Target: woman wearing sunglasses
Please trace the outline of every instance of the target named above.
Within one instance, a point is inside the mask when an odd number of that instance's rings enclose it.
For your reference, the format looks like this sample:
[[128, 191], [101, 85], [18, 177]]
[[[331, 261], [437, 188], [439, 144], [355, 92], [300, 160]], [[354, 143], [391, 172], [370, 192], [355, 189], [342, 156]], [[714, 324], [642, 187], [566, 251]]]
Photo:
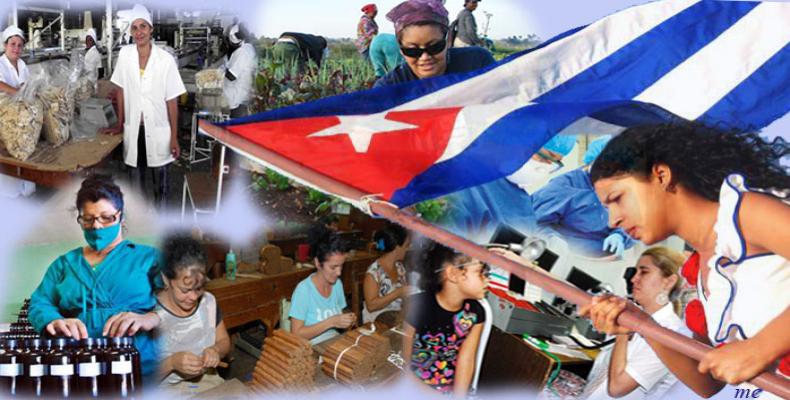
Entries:
[[108, 178], [93, 176], [83, 181], [76, 198], [76, 207], [79, 213], [77, 220], [82, 230], [87, 245], [74, 249], [56, 259], [48, 268], [41, 282], [30, 298], [29, 320], [37, 331], [46, 334], [77, 339], [107, 336], [114, 337], [135, 336], [135, 345], [141, 355], [143, 376], [155, 373], [157, 356], [150, 332], [160, 323], [159, 317], [152, 311], [155, 301], [148, 273], [159, 260], [159, 252], [154, 248], [133, 243], [124, 239], [122, 225], [124, 218], [124, 203], [122, 191]]
[[374, 87], [383, 86], [439, 76], [446, 74], [469, 72], [493, 64], [494, 60], [489, 51], [480, 47], [454, 48], [448, 49], [446, 38], [449, 24], [448, 12], [440, 0], [409, 0], [399, 4], [385, 16], [394, 23], [396, 35], [405, 63], [398, 66], [389, 73], [376, 81]]

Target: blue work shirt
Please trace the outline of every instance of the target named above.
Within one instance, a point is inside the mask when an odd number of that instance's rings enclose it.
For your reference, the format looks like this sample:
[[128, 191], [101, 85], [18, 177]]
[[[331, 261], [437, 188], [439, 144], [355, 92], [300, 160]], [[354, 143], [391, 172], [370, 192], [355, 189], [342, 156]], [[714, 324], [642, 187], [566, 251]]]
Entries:
[[[82, 248], [77, 248], [57, 258], [48, 268], [41, 282], [31, 297], [29, 309], [29, 320], [35, 329], [40, 332], [44, 331], [47, 325], [54, 320], [68, 318], [77, 318], [85, 324], [89, 336], [95, 338], [101, 337], [105, 322], [112, 316], [122, 312], [145, 313], [152, 310], [156, 302], [149, 278], [149, 272], [160, 260], [160, 252], [154, 248], [125, 241], [118, 244], [101, 263], [92, 268], [84, 258]], [[156, 372], [158, 365], [158, 353], [151, 332], [140, 332], [134, 336], [135, 344], [141, 356], [142, 375], [149, 375]]]
[[369, 49], [369, 56], [375, 72], [376, 77], [379, 78], [385, 75], [394, 69], [403, 62], [403, 56], [401, 55], [399, 46], [395, 35], [387, 33], [380, 33], [372, 39]]
[[[336, 281], [328, 298], [323, 296], [314, 285], [312, 277], [315, 273], [301, 281], [297, 286], [292, 296], [289, 317], [303, 321], [305, 326], [311, 326], [323, 321], [331, 317], [342, 313], [347, 304], [343, 290], [343, 286], [340, 278]], [[332, 328], [325, 331], [311, 340], [311, 343], [316, 344], [338, 335], [338, 331]]]
[[611, 229], [608, 225], [608, 211], [601, 203], [596, 194], [588, 172], [580, 168], [552, 178], [547, 184], [532, 195], [532, 204], [538, 226], [538, 234], [545, 237], [554, 234], [559, 234], [568, 244], [570, 249], [587, 256], [596, 257], [606, 256], [611, 254], [602, 250], [604, 240], [612, 233], [619, 233], [624, 239], [625, 248], [631, 248], [635, 241], [631, 238], [621, 229]]

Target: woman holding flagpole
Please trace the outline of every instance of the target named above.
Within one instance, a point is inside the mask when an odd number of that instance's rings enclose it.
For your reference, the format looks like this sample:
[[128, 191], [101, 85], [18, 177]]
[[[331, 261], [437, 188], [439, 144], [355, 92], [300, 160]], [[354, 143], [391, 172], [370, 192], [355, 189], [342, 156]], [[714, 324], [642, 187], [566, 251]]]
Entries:
[[[593, 165], [591, 176], [598, 197], [608, 209], [610, 227], [624, 229], [633, 238], [649, 245], [673, 235], [679, 236], [696, 251], [683, 268], [683, 276], [697, 286], [699, 306], [687, 305], [686, 322], [698, 340], [716, 347], [699, 362], [651, 339], [646, 339], [655, 352], [676, 376], [699, 395], [708, 397], [720, 391], [726, 383], [741, 384], [764, 371], [774, 371], [790, 377], [790, 291], [790, 208], [788, 204], [790, 176], [779, 161], [790, 153], [790, 147], [782, 139], [769, 144], [755, 133], [731, 133], [691, 123], [631, 127], [611, 140]], [[598, 330], [611, 334], [626, 334], [629, 330], [617, 324], [617, 317], [625, 308], [626, 300], [606, 295], [597, 298], [580, 313], [589, 316]]]

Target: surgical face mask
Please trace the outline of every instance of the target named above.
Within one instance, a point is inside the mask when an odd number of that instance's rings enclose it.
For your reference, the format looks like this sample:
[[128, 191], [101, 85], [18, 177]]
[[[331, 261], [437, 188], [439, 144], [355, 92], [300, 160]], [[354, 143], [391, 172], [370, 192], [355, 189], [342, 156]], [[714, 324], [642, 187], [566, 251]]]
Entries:
[[100, 251], [104, 249], [115, 240], [119, 233], [121, 226], [120, 222], [110, 226], [97, 229], [83, 229], [85, 239], [89, 246], [95, 250]]
[[523, 189], [544, 183], [548, 179], [552, 172], [556, 172], [557, 168], [553, 163], [545, 163], [531, 159], [514, 173], [507, 177], [508, 180]]

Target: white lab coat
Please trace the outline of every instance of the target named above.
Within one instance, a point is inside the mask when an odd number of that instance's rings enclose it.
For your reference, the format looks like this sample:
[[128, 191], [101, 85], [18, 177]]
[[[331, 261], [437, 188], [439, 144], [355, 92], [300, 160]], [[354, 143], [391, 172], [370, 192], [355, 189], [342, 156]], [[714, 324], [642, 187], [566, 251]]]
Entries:
[[244, 42], [241, 46], [232, 53], [227, 63], [227, 68], [237, 79], [232, 81], [225, 79], [223, 85], [223, 91], [230, 109], [234, 109], [243, 104], [248, 104], [252, 98], [253, 94], [253, 84], [254, 76], [257, 66], [257, 57], [255, 49], [251, 44]]
[[27, 81], [29, 74], [28, 68], [25, 62], [20, 58], [17, 62], [17, 67], [15, 69], [4, 53], [0, 58], [0, 81], [15, 88], [19, 88], [21, 84]]
[[116, 67], [111, 78], [112, 82], [123, 89], [125, 109], [124, 140], [124, 160], [127, 165], [137, 168], [137, 158], [138, 152], [137, 143], [141, 117], [145, 127], [147, 166], [152, 167], [159, 167], [174, 161], [170, 151], [171, 130], [168, 115], [166, 102], [187, 92], [179, 74], [175, 58], [154, 44], [143, 77], [139, 73], [138, 53], [136, 45], [127, 45], [120, 50]]
[[86, 52], [84, 60], [85, 69], [90, 80], [95, 83], [98, 79], [99, 70], [102, 66], [102, 56], [95, 45]]
[[[19, 88], [28, 78], [29, 72], [25, 63], [21, 58], [17, 62], [17, 67], [15, 69], [4, 53], [0, 58], [0, 81], [15, 88]], [[0, 174], [0, 196], [12, 198], [31, 195], [35, 190], [35, 183], [20, 179]]]

